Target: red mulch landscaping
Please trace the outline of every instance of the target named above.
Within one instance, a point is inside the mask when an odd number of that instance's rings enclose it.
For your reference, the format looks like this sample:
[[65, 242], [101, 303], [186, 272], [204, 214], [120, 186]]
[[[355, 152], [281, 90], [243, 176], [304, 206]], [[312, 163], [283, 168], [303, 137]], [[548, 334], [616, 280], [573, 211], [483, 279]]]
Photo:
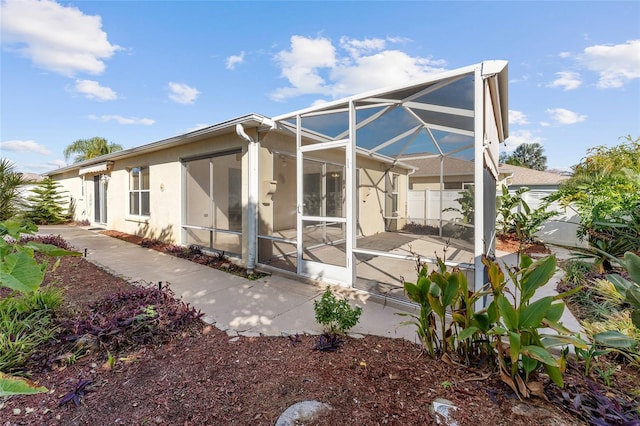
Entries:
[[[316, 336], [264, 337], [233, 337], [196, 319], [171, 336], [138, 344], [125, 345], [118, 351], [111, 352], [107, 344], [96, 345], [85, 355], [67, 364], [51, 361], [70, 349], [69, 342], [55, 341], [34, 356], [28, 367], [31, 378], [49, 389], [49, 393], [0, 399], [1, 425], [102, 425], [113, 424], [136, 425], [273, 425], [287, 407], [300, 401], [315, 400], [331, 404], [332, 410], [318, 419], [304, 424], [331, 425], [342, 424], [365, 425], [421, 425], [438, 423], [429, 408], [433, 400], [444, 397], [458, 407], [455, 417], [460, 425], [570, 425], [586, 424], [567, 409], [578, 393], [586, 396], [588, 384], [579, 367], [570, 363], [565, 377], [568, 402], [563, 403], [563, 394], [541, 371], [530, 378], [542, 385], [545, 395], [521, 401], [499, 378], [496, 372], [485, 367], [469, 368], [450, 360], [429, 358], [416, 345], [405, 340], [368, 336], [359, 339], [347, 337], [335, 353], [312, 350]], [[65, 290], [65, 307], [57, 318], [60, 323], [85, 318], [91, 307], [108, 297], [137, 287], [109, 274], [82, 258], [63, 258], [59, 269], [47, 275], [46, 285], [55, 285]], [[638, 389], [637, 377], [623, 373], [615, 375], [613, 385], [607, 388], [596, 378], [591, 379], [608, 395], [628, 399], [632, 389]], [[60, 400], [77, 386], [82, 379], [91, 382], [78, 390], [79, 405], [70, 402], [60, 406]]]

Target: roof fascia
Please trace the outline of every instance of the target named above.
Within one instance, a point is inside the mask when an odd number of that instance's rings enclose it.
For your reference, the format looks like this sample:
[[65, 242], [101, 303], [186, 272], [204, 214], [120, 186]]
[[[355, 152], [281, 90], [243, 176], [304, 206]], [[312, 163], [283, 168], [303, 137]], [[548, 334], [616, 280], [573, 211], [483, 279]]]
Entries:
[[247, 126], [259, 127], [263, 126], [271, 128], [273, 125], [273, 121], [265, 116], [253, 113], [190, 132], [129, 149], [115, 152], [56, 169], [48, 172], [43, 175], [47, 176], [51, 176], [60, 174], [107, 161], [113, 161], [145, 153], [148, 153], [176, 146], [186, 142], [202, 139], [211, 134], [219, 134], [222, 132], [235, 132], [235, 128], [236, 124], [241, 124]]

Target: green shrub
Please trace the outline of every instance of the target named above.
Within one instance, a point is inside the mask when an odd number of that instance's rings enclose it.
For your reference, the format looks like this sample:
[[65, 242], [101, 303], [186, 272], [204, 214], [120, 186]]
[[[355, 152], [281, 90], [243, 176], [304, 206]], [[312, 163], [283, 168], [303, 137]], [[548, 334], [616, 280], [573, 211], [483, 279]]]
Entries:
[[26, 294], [8, 297], [0, 301], [0, 329], [4, 332], [0, 333], [0, 371], [7, 372], [22, 367], [37, 346], [46, 342], [54, 337], [58, 330], [52, 321], [53, 311], [62, 304], [62, 294], [58, 289], [48, 288]]
[[329, 287], [327, 287], [320, 300], [315, 300], [314, 303], [315, 318], [318, 323], [322, 325], [327, 333], [334, 334], [338, 333], [343, 334], [352, 328], [358, 323], [362, 310], [360, 306], [351, 307], [348, 301], [344, 298], [338, 299], [333, 293]]
[[594, 269], [592, 264], [582, 261], [573, 259], [567, 261], [562, 267], [564, 274], [563, 281], [568, 283], [575, 284], [581, 284], [584, 280], [587, 274], [593, 271]]
[[29, 241], [21, 244], [21, 235], [35, 233], [38, 228], [31, 224], [24, 224], [11, 220], [0, 222], [0, 287], [10, 288], [15, 293], [0, 302], [0, 376], [0, 396], [23, 393], [46, 392], [45, 388], [32, 386], [24, 379], [10, 376], [2, 372], [21, 366], [30, 355], [34, 348], [52, 338], [58, 330], [51, 322], [51, 311], [61, 304], [62, 296], [58, 291], [50, 289], [39, 291], [48, 267], [48, 262], [38, 262], [33, 254], [37, 252], [56, 257], [69, 255], [80, 256], [80, 252], [72, 252], [52, 245]]

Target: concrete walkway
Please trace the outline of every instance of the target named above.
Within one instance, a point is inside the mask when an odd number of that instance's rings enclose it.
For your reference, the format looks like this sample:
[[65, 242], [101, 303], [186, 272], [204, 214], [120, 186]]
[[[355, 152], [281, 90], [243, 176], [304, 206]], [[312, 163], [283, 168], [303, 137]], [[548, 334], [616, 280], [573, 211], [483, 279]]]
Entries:
[[[40, 227], [39, 234], [60, 235], [80, 252], [86, 250], [88, 260], [113, 274], [131, 282], [168, 283], [177, 297], [204, 313], [204, 320], [233, 335], [260, 336], [277, 336], [291, 334], [320, 334], [323, 328], [315, 322], [313, 301], [320, 298], [325, 287], [299, 281], [278, 275], [269, 276], [253, 281], [101, 234], [98, 230], [92, 230], [85, 227], [59, 225]], [[393, 303], [381, 304], [379, 298], [373, 299], [369, 293], [357, 290], [348, 290], [334, 287], [334, 291], [350, 298], [352, 303], [362, 307], [363, 311], [358, 325], [351, 330], [354, 334], [365, 334], [404, 339], [417, 343], [416, 327], [400, 325], [408, 319], [396, 314], [408, 312], [419, 315], [418, 308]], [[561, 269], [548, 283], [537, 292], [535, 298], [557, 294], [555, 288], [563, 274]], [[578, 322], [566, 308], [562, 318], [563, 324], [572, 331], [580, 332], [581, 328]], [[517, 255], [498, 252], [499, 264], [504, 268], [517, 264]], [[564, 253], [557, 253], [561, 259]]]
[[[141, 281], [152, 283], [169, 283], [176, 296], [204, 313], [204, 319], [232, 335], [256, 336], [260, 335], [275, 336], [300, 333], [317, 334], [322, 333], [322, 327], [316, 323], [313, 302], [321, 297], [324, 287], [293, 280], [279, 275], [269, 276], [253, 281], [101, 234], [100, 232], [83, 227], [59, 225], [57, 226], [40, 226], [39, 234], [59, 235], [79, 251], [87, 250], [87, 260], [130, 282]], [[353, 304], [359, 304], [363, 309], [359, 324], [350, 331], [356, 334], [368, 334], [417, 341], [415, 327], [399, 325], [407, 319], [395, 314], [399, 312], [418, 312], [409, 307], [385, 305], [372, 300], [369, 293], [336, 289], [340, 293], [349, 297]]]

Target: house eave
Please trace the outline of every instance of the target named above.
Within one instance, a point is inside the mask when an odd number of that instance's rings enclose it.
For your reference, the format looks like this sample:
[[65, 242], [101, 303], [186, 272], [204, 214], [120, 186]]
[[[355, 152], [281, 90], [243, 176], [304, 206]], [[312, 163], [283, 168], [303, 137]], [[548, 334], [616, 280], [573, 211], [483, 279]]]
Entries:
[[97, 157], [53, 170], [45, 173], [44, 176], [53, 176], [76, 170], [87, 168], [96, 165], [107, 162], [112, 162], [144, 153], [149, 153], [196, 141], [210, 137], [235, 132], [235, 128], [237, 124], [241, 124], [247, 128], [256, 127], [261, 130], [271, 128], [273, 123], [268, 117], [258, 114], [252, 113], [190, 132], [136, 147]]

